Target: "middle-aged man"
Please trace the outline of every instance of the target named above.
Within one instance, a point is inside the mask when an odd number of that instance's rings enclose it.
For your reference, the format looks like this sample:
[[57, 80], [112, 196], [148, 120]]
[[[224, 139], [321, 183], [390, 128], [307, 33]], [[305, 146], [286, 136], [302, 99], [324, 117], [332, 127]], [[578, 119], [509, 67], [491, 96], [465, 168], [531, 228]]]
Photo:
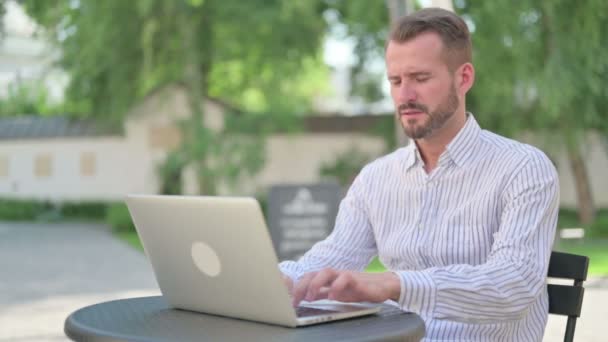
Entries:
[[[279, 264], [296, 306], [300, 301], [326, 298], [349, 302], [358, 301], [382, 302], [393, 299], [403, 310], [418, 313], [426, 323], [426, 341], [541, 341], [548, 316], [548, 297], [546, 289], [546, 276], [557, 220], [559, 191], [556, 171], [549, 159], [540, 150], [481, 129], [474, 116], [465, 110], [465, 95], [474, 83], [470, 36], [465, 22], [455, 14], [441, 9], [424, 9], [400, 19], [391, 32], [385, 53], [388, 77], [397, 116], [405, 132], [414, 142], [364, 166], [341, 203], [332, 235], [317, 244], [298, 261], [287, 261]], [[361, 273], [376, 254], [390, 271], [383, 273]]]

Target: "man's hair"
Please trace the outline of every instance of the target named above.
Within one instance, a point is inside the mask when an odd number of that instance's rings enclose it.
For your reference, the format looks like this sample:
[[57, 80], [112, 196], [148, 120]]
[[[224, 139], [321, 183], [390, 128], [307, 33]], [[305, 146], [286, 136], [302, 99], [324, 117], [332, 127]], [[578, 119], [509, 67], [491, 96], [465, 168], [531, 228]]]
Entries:
[[391, 41], [398, 43], [404, 43], [424, 33], [431, 32], [438, 34], [444, 45], [443, 50], [444, 58], [450, 70], [454, 70], [464, 63], [472, 61], [472, 45], [468, 28], [464, 20], [454, 13], [445, 9], [437, 8], [426, 8], [408, 15], [401, 17], [392, 28], [387, 45]]

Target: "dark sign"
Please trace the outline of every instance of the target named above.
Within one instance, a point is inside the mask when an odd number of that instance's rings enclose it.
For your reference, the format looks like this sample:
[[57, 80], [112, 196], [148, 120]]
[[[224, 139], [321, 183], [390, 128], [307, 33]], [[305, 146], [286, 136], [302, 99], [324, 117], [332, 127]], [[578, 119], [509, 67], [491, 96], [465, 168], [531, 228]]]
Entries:
[[327, 237], [333, 228], [339, 204], [343, 194], [339, 185], [332, 183], [324, 183], [322, 184], [300, 185], [285, 185], [273, 186], [270, 190], [268, 201], [269, 229], [279, 260], [296, 260], [312, 247], [315, 243]]

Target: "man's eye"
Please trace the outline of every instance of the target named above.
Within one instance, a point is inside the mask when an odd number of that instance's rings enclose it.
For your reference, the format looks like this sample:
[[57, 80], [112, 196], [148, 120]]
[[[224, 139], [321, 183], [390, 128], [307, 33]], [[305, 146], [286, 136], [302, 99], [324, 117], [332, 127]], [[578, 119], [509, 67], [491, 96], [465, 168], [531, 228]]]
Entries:
[[416, 78], [416, 81], [420, 83], [422, 83], [427, 81], [430, 79], [427, 77], [423, 78]]

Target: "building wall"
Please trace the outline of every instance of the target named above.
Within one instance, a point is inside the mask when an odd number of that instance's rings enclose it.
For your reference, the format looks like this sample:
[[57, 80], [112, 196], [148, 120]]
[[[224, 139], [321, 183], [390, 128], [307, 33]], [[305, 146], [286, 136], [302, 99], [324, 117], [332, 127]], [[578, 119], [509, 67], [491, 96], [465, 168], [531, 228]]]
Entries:
[[[37, 140], [0, 140], [0, 197], [45, 198], [57, 200], [89, 200], [104, 199], [121, 200], [126, 193], [156, 193], [160, 187], [157, 169], [169, 151], [177, 145], [181, 138], [175, 122], [188, 117], [189, 109], [185, 93], [178, 87], [169, 87], [148, 97], [132, 110], [125, 123], [125, 135], [119, 137], [55, 139]], [[326, 133], [309, 132], [289, 135], [279, 134], [269, 136], [266, 147], [266, 164], [259, 174], [250, 179], [245, 179], [236, 186], [219, 185], [220, 194], [244, 194], [251, 195], [263, 192], [271, 185], [285, 183], [313, 183], [321, 180], [319, 173], [321, 166], [334, 160], [340, 155], [354, 148], [369, 156], [370, 161], [385, 152], [384, 141], [377, 137], [354, 132]], [[592, 133], [581, 147], [587, 160], [594, 198], [597, 206], [608, 207], [608, 178], [604, 176], [608, 167], [608, 152], [599, 135]], [[524, 136], [522, 140], [537, 146], [545, 151], [557, 165], [561, 188], [561, 205], [576, 208], [577, 198], [570, 166], [564, 149], [557, 144], [550, 144], [535, 137]], [[222, 129], [222, 108], [216, 103], [209, 101], [205, 105], [205, 119], [207, 125], [216, 129]], [[191, 168], [185, 171], [184, 193], [197, 194], [196, 178]], [[95, 159], [95, 171], [93, 175], [81, 175], [82, 155]]]
[[321, 181], [319, 171], [324, 163], [330, 163], [338, 157], [354, 148], [368, 156], [371, 160], [382, 154], [386, 148], [382, 139], [368, 135], [357, 133], [304, 133], [291, 135], [279, 134], [270, 136], [266, 143], [266, 163], [261, 171], [252, 179], [247, 179], [234, 189], [223, 188], [224, 192], [253, 194], [262, 191], [275, 184], [298, 183], [313, 183]]
[[[121, 200], [127, 193], [156, 193], [160, 186], [156, 170], [166, 154], [165, 150], [150, 148], [145, 124], [132, 129], [133, 135], [126, 137], [101, 138], [53, 139], [0, 142], [0, 197], [35, 198], [57, 201], [90, 200]], [[354, 146], [371, 157], [380, 154], [384, 147], [382, 140], [357, 134], [330, 134], [308, 135], [302, 134], [293, 136], [283, 135], [269, 137], [267, 144], [267, 163], [259, 174], [235, 187], [221, 186], [219, 190], [223, 194], [255, 194], [276, 183], [307, 183], [320, 181], [319, 170], [324, 162], [329, 162], [338, 155], [348, 151]], [[191, 180], [184, 192], [196, 195], [196, 184]]]
[[82, 200], [119, 199], [125, 193], [134, 189], [133, 174], [129, 168], [125, 167], [129, 162], [130, 157], [124, 140], [120, 138], [107, 137], [96, 139], [55, 139], [0, 142], [0, 157], [3, 161], [5, 172], [0, 172], [0, 196], [5, 197], [30, 198], [38, 198], [58, 201], [65, 200]]
[[[600, 135], [594, 132], [590, 132], [580, 146], [583, 157], [587, 164], [587, 170], [591, 185], [591, 189], [594, 200], [597, 207], [608, 208], [608, 177], [606, 177], [606, 171], [608, 171], [608, 150]], [[563, 207], [573, 208], [577, 208], [577, 196], [575, 182], [566, 150], [555, 137], [549, 140], [542, 140], [540, 137], [527, 135], [521, 139], [539, 148], [549, 155], [556, 165], [560, 180], [560, 202]]]

